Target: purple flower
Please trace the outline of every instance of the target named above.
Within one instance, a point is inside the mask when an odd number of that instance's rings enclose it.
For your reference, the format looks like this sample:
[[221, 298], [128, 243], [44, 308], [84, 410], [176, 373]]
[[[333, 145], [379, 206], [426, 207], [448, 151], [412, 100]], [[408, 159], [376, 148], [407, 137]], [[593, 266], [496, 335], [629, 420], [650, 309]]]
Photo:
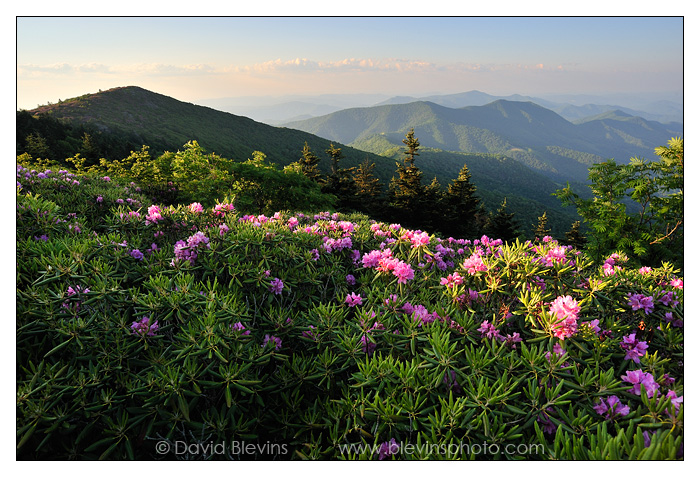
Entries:
[[393, 437], [390, 441], [384, 442], [380, 445], [378, 452], [379, 456], [379, 460], [383, 460], [390, 456], [398, 453], [400, 449], [399, 445]]
[[653, 299], [651, 296], [647, 296], [640, 294], [634, 294], [628, 293], [628, 299], [629, 297], [628, 305], [631, 306], [632, 310], [636, 310], [643, 309], [645, 314], [649, 314], [653, 311], [654, 307]]
[[131, 326], [132, 333], [143, 337], [148, 336], [155, 336], [155, 333], [159, 330], [158, 320], [155, 321], [149, 325], [149, 316], [145, 316], [138, 320], [133, 322]]
[[482, 339], [485, 337], [489, 339], [495, 338], [503, 341], [505, 338], [501, 335], [499, 330], [497, 330], [495, 326], [486, 320], [482, 322], [482, 323], [479, 329], [477, 330], [481, 332]]
[[142, 252], [141, 251], [137, 249], [133, 249], [130, 253], [130, 255], [134, 258], [138, 260], [143, 260], [144, 256]]
[[247, 330], [245, 326], [240, 322], [238, 322], [230, 326], [233, 331], [240, 332], [240, 336], [250, 335], [250, 330]]
[[302, 334], [303, 337], [316, 341], [318, 337], [314, 326], [313, 325], [309, 325], [309, 330], [303, 331]]
[[646, 373], [641, 370], [636, 370], [632, 371], [627, 371], [625, 376], [621, 376], [621, 380], [634, 386], [631, 392], [637, 395], [641, 395], [641, 385], [644, 385], [648, 397], [652, 397], [654, 395], [655, 391], [659, 389], [659, 384], [654, 381], [654, 377], [649, 373]]
[[347, 295], [345, 302], [349, 307], [360, 306], [362, 305], [362, 296], [360, 295], [356, 295], [353, 291], [353, 293]]
[[275, 295], [279, 295], [281, 294], [284, 287], [284, 284], [282, 280], [278, 278], [274, 278], [271, 282], [270, 284], [269, 291], [275, 294]]
[[360, 340], [361, 344], [362, 351], [369, 355], [371, 355], [375, 349], [376, 348], [376, 344], [371, 341], [367, 336], [366, 334], [363, 334]]
[[639, 365], [640, 362], [640, 358], [645, 354], [648, 347], [647, 343], [643, 341], [641, 342], [636, 339], [636, 333], [632, 333], [629, 335], [623, 337], [623, 341], [620, 344], [621, 348], [626, 351], [625, 360], [632, 360]]
[[624, 416], [628, 415], [630, 410], [629, 406], [623, 405], [618, 397], [612, 394], [605, 399], [601, 398], [598, 404], [593, 408], [599, 415], [603, 415], [607, 420], [611, 420], [618, 416]]
[[262, 345], [263, 348], [267, 346], [269, 342], [270, 343], [274, 343], [275, 350], [277, 350], [281, 349], [282, 343], [281, 338], [266, 334]]
[[346, 280], [349, 285], [351, 285], [351, 286], [356, 284], [356, 280], [354, 276], [352, 274], [348, 274], [346, 277]]
[[311, 253], [312, 260], [316, 261], [320, 258], [320, 254], [318, 250], [317, 249], [313, 249], [309, 252]]

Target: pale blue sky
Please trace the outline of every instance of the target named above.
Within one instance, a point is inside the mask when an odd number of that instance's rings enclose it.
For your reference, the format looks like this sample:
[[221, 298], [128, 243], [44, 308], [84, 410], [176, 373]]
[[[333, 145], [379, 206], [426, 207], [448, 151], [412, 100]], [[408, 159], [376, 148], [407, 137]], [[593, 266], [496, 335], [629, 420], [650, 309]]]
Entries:
[[119, 86], [135, 85], [185, 101], [234, 96], [333, 93], [382, 93], [389, 94], [456, 93], [475, 89], [494, 94], [602, 93], [615, 92], [682, 92], [683, 81], [683, 20], [679, 17], [544, 17], [444, 17], [440, 18], [342, 17], [301, 18], [111, 17], [18, 17], [17, 22], [17, 107], [29, 109], [41, 104]]

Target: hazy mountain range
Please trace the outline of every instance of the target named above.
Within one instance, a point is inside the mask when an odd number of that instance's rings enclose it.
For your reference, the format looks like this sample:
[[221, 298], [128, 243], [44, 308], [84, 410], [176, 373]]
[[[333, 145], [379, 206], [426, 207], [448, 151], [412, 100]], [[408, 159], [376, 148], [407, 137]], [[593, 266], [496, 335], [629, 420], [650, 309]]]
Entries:
[[633, 116], [619, 109], [573, 122], [569, 121], [553, 111], [532, 102], [497, 100], [481, 106], [451, 108], [427, 101], [383, 105], [364, 108], [352, 108], [305, 120], [286, 123], [287, 127], [304, 131], [378, 154], [400, 145], [407, 131], [412, 128], [423, 146], [442, 150], [506, 155], [558, 181], [586, 181], [590, 164], [611, 158], [626, 163], [631, 156], [654, 158], [654, 148], [664, 144], [672, 137], [683, 135], [680, 123], [664, 124]]
[[500, 99], [512, 101], [528, 101], [552, 110], [568, 120], [573, 121], [615, 110], [661, 123], [683, 122], [683, 96], [652, 94], [643, 95], [633, 94], [583, 95], [554, 95], [538, 97], [515, 94], [504, 96], [493, 95], [474, 90], [455, 94], [434, 94], [415, 96], [394, 96], [379, 94], [336, 94], [314, 95], [290, 95], [274, 97], [237, 97], [202, 99], [195, 103], [234, 114], [246, 116], [259, 121], [275, 125], [332, 113], [343, 109], [391, 104], [402, 104], [420, 101], [426, 101], [452, 108], [459, 108], [467, 106], [481, 106]]
[[[344, 155], [340, 167], [354, 167], [366, 159], [376, 164], [375, 174], [385, 186], [395, 174], [396, 164], [403, 156], [405, 133], [413, 127], [422, 146], [416, 164], [423, 170], [426, 184], [436, 177], [445, 188], [467, 164], [479, 196], [488, 210], [495, 210], [507, 196], [509, 210], [516, 213], [524, 229], [528, 229], [545, 210], [554, 234], [561, 236], [578, 217], [574, 208], [564, 209], [552, 193], [569, 181], [580, 192], [585, 193], [588, 165], [612, 156], [624, 162], [636, 154], [653, 159], [653, 148], [682, 133], [681, 127], [650, 121], [618, 110], [573, 123], [555, 112], [532, 102], [498, 100], [479, 106], [452, 108], [426, 101], [345, 109], [307, 120], [290, 123], [285, 127], [276, 127], [245, 117], [190, 103], [133, 86], [112, 89], [65, 100], [28, 111], [32, 116], [47, 115], [67, 123], [88, 125], [99, 135], [127, 138], [136, 150], [142, 144], [150, 146], [153, 155], [165, 150], [177, 151], [189, 140], [197, 140], [207, 151], [240, 161], [247, 160], [255, 149], [264, 152], [270, 161], [283, 166], [299, 159], [305, 142], [320, 157], [322, 170], [329, 171], [329, 160], [325, 152], [331, 142], [341, 147]], [[324, 99], [340, 104], [350, 99], [343, 95], [330, 95]], [[375, 103], [377, 96], [364, 96], [363, 101]], [[274, 105], [274, 99], [261, 107]]]

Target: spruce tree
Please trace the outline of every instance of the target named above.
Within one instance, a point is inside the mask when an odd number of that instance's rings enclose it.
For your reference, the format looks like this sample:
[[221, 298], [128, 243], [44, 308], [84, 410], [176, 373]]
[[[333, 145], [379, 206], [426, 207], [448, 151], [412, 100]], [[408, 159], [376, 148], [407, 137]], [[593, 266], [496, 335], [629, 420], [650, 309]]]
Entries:
[[415, 157], [419, 155], [417, 151], [420, 144], [414, 134], [413, 128], [407, 133], [406, 138], [403, 142], [407, 145], [403, 164], [397, 163], [397, 177], [392, 178], [389, 188], [389, 201], [397, 216], [403, 224], [416, 225], [417, 221], [416, 213], [419, 211], [423, 204], [424, 187], [422, 184], [422, 172], [415, 164]]
[[533, 224], [533, 233], [535, 239], [540, 239], [551, 234], [551, 229], [547, 228], [547, 216], [546, 211], [538, 219], [538, 223], [535, 227]]
[[355, 193], [355, 185], [352, 176], [355, 168], [340, 168], [339, 163], [343, 157], [342, 150], [331, 143], [329, 148], [324, 152], [331, 157], [331, 173], [326, 178], [322, 186], [322, 192], [335, 195], [338, 199], [338, 205], [340, 209], [351, 209], [353, 205]]
[[515, 214], [507, 212], [507, 200], [506, 197], [494, 216], [493, 213], [489, 218], [486, 228], [487, 235], [493, 239], [501, 239], [505, 242], [513, 241], [520, 233], [518, 226], [514, 218]]
[[302, 152], [302, 157], [297, 161], [300, 165], [302, 174], [316, 182], [320, 182], [321, 177], [321, 173], [318, 167], [319, 159], [309, 147], [307, 142], [305, 142]]
[[477, 215], [480, 209], [480, 200], [476, 195], [476, 186], [470, 182], [471, 176], [470, 172], [465, 163], [458, 176], [449, 186], [447, 190], [446, 201], [446, 207], [444, 213], [445, 223], [442, 228], [445, 233], [456, 238], [463, 238], [475, 236], [479, 233], [481, 228], [478, 223], [478, 219]]
[[382, 188], [382, 184], [374, 175], [375, 163], [370, 163], [367, 157], [355, 170], [353, 176], [356, 198], [355, 202], [358, 209], [364, 212], [381, 212], [383, 204], [381, 198]]
[[586, 245], [587, 241], [584, 235], [581, 233], [580, 228], [581, 224], [580, 221], [575, 221], [572, 225], [571, 229], [566, 233], [566, 244], [570, 245], [579, 250], [583, 250]]

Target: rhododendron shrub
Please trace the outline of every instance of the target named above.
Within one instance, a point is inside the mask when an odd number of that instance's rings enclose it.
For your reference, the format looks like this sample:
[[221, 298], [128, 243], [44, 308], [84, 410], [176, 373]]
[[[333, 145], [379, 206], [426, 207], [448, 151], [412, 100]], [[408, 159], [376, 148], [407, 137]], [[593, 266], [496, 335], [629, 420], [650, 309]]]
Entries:
[[[430, 459], [626, 460], [683, 458], [683, 372], [684, 294], [682, 273], [669, 265], [648, 268], [629, 264], [622, 252], [599, 263], [554, 239], [535, 243], [504, 243], [497, 238], [441, 238], [355, 214], [279, 212], [244, 216], [226, 202], [210, 207], [154, 203], [119, 181], [18, 168], [16, 301], [17, 459], [342, 459], [385, 460]], [[249, 454], [174, 452], [177, 441], [205, 450], [207, 444], [235, 442], [286, 449], [273, 456], [260, 450]], [[446, 448], [485, 443], [494, 453], [440, 452]], [[521, 454], [507, 453], [506, 443], [525, 445]]]

